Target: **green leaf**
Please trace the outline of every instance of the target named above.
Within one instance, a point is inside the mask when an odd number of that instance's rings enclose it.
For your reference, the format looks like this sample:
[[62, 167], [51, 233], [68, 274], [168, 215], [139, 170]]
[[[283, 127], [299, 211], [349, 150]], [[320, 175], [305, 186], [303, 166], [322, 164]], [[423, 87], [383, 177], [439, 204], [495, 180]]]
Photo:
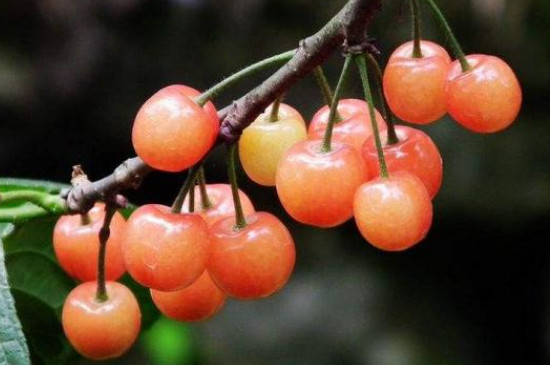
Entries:
[[62, 189], [70, 188], [70, 185], [55, 182], [47, 181], [25, 179], [9, 178], [0, 178], [0, 191], [32, 190], [33, 190], [55, 194], [61, 192]]
[[30, 364], [29, 352], [15, 308], [14, 301], [9, 289], [6, 269], [4, 265], [4, 252], [2, 238], [4, 232], [9, 225], [4, 224], [0, 224], [0, 363], [4, 364], [23, 365]]

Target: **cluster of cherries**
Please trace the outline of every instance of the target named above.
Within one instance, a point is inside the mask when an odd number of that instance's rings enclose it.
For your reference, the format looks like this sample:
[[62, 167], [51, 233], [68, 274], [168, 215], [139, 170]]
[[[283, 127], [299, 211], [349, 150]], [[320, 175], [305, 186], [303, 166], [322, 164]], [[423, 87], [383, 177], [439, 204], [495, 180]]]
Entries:
[[[194, 208], [188, 193], [187, 199], [171, 207], [151, 204], [139, 207], [126, 222], [118, 212], [112, 218], [105, 262], [107, 299], [97, 300], [99, 231], [105, 218], [105, 206], [100, 202], [85, 216], [62, 216], [57, 224], [54, 233], [55, 252], [62, 267], [73, 277], [83, 282], [70, 293], [63, 308], [63, 326], [68, 339], [81, 354], [96, 359], [115, 357], [127, 350], [136, 339], [140, 326], [139, 306], [131, 291], [115, 281], [126, 271], [139, 283], [149, 288], [155, 305], [168, 317], [183, 321], [200, 321], [210, 317], [220, 310], [227, 296], [242, 300], [259, 299], [275, 293], [287, 282], [295, 264], [295, 245], [289, 232], [280, 220], [267, 212], [256, 212], [249, 198], [234, 185], [211, 184], [191, 187], [200, 199]], [[275, 186], [281, 203], [290, 216], [301, 223], [324, 228], [338, 226], [353, 217], [366, 240], [384, 251], [400, 251], [415, 245], [426, 236], [432, 221], [432, 201], [442, 183], [442, 160], [438, 149], [427, 134], [412, 127], [387, 125], [383, 117], [364, 101], [355, 99], [339, 100], [328, 149], [325, 144], [330, 112], [329, 105], [319, 109], [307, 127], [300, 113], [290, 106], [279, 102], [271, 106], [244, 130], [238, 144], [240, 160], [247, 175], [262, 186]], [[383, 77], [384, 92], [391, 111], [408, 123], [425, 124], [438, 120], [447, 112], [460, 124], [476, 132], [494, 132], [504, 129], [516, 119], [521, 103], [521, 89], [513, 71], [501, 60], [493, 56], [473, 55], [467, 57], [467, 71], [457, 60], [453, 63], [445, 50], [432, 42], [421, 41], [421, 56], [413, 57], [413, 42], [402, 45], [392, 54]], [[173, 85], [159, 90], [139, 109], [133, 128], [132, 141], [137, 154], [152, 168], [169, 172], [184, 171], [201, 162], [215, 143], [220, 123], [212, 102], [200, 106], [194, 99], [201, 93], [187, 86]], [[239, 210], [244, 220], [239, 221]]]

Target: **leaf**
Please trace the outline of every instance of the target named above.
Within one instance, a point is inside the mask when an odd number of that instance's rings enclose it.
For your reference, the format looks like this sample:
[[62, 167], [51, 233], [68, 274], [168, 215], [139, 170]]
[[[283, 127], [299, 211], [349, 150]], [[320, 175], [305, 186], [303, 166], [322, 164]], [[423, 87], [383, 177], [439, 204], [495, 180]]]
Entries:
[[2, 238], [4, 230], [10, 225], [0, 224], [0, 363], [4, 364], [23, 365], [30, 364], [29, 352], [15, 308], [14, 301], [9, 289], [6, 269], [4, 265], [4, 252]]
[[63, 334], [60, 319], [60, 314], [65, 298], [75, 285], [74, 281], [69, 278], [57, 264], [52, 245], [52, 235], [56, 217], [48, 217], [34, 220], [24, 224], [16, 225], [10, 234], [4, 238], [4, 244], [6, 256], [6, 267], [10, 276], [10, 285], [13, 295], [16, 300], [16, 306], [29, 347], [33, 363], [46, 364], [64, 364], [76, 354]]

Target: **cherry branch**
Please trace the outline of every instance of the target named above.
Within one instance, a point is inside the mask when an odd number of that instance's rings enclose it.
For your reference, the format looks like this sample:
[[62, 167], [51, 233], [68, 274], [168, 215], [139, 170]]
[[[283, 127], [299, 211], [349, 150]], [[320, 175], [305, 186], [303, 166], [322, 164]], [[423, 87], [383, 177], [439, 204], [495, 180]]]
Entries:
[[[301, 41], [297, 50], [289, 61], [261, 84], [229, 106], [220, 111], [219, 115], [222, 122], [217, 144], [234, 142], [238, 139], [244, 129], [274, 100], [286, 91], [301, 78], [308, 74], [342, 46], [350, 48], [363, 47], [367, 44], [366, 31], [376, 11], [380, 9], [381, 0], [349, 0], [339, 13], [334, 16], [324, 27], [315, 34]], [[65, 194], [67, 213], [85, 213], [93, 206], [94, 202], [113, 196], [120, 190], [137, 187], [141, 181], [152, 169], [145, 164], [138, 156], [128, 160], [115, 169], [112, 174], [100, 180], [79, 186], [73, 188]]]

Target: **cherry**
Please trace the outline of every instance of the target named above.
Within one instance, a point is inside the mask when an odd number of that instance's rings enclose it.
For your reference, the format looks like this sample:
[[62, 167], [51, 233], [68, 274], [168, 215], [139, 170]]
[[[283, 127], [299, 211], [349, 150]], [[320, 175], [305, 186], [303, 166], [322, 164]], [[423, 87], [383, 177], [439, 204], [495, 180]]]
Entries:
[[[214, 105], [210, 100], [203, 106], [203, 110], [210, 116], [215, 132], [213, 135], [213, 139], [216, 140], [220, 124], [220, 122], [217, 111]], [[191, 87], [184, 85], [171, 85], [165, 88], [173, 91], [182, 94], [191, 99], [194, 99], [201, 95], [201, 92]]]
[[514, 122], [520, 110], [522, 101], [522, 92], [521, 87], [512, 69], [500, 58], [493, 56], [476, 54], [465, 56], [470, 67], [468, 71], [463, 72], [458, 61], [452, 63], [447, 73], [446, 96], [446, 105], [450, 115], [460, 124], [464, 127], [475, 132], [484, 133], [490, 133], [500, 131], [506, 128]]
[[[91, 281], [97, 279], [99, 244], [99, 232], [103, 224], [105, 213], [105, 205], [97, 202], [87, 215], [88, 222], [84, 222], [81, 215], [65, 215], [60, 217], [55, 226], [53, 236], [53, 244], [55, 253], [60, 266], [72, 277], [81, 281]], [[106, 247], [106, 280], [116, 280], [124, 274], [125, 268], [121, 247], [121, 243], [125, 234], [126, 222], [120, 213], [115, 213], [110, 226], [110, 235]]]
[[257, 212], [245, 218], [247, 223], [244, 228], [235, 229], [235, 218], [227, 218], [216, 223], [211, 229], [211, 252], [208, 264], [208, 269], [216, 285], [227, 294], [238, 299], [256, 299], [266, 297], [279, 290], [289, 279], [295, 263], [295, 248], [293, 240], [287, 228], [274, 216], [266, 212]]
[[153, 289], [165, 291], [177, 290], [191, 285], [203, 272], [207, 263], [209, 241], [207, 225], [201, 217], [195, 214], [173, 214], [167, 206], [150, 204], [139, 207], [131, 216], [127, 223], [127, 232], [122, 246], [125, 261], [128, 272], [138, 283]]
[[[424, 184], [431, 198], [435, 196], [439, 190], [442, 182], [443, 169], [442, 166], [442, 159], [438, 149], [429, 136], [420, 130], [405, 126], [396, 126], [395, 129], [399, 142], [395, 144], [387, 144], [387, 131], [381, 132], [381, 136], [387, 168], [390, 173], [401, 171], [407, 171], [417, 176]], [[368, 138], [363, 147], [363, 155], [369, 170], [378, 176], [380, 170], [374, 137], [372, 136]]]
[[422, 40], [420, 44], [423, 57], [419, 58], [413, 57], [413, 41], [407, 42], [396, 49], [390, 57], [383, 76], [383, 86], [385, 97], [392, 112], [398, 117], [410, 123], [425, 124], [433, 122], [441, 118], [446, 113], [445, 100], [445, 78], [451, 60], [446, 50], [437, 44], [429, 41]]
[[164, 292], [151, 289], [151, 294], [153, 301], [159, 310], [166, 316], [172, 319], [185, 322], [194, 322], [206, 320], [218, 312], [222, 307], [225, 301], [226, 297], [225, 293], [218, 288], [212, 280], [206, 269], [201, 276], [191, 285], [181, 290], [169, 292]]
[[343, 223], [352, 217], [352, 209], [353, 197], [357, 188], [366, 180], [365, 164], [359, 151], [346, 143], [332, 142], [332, 150], [328, 152], [321, 152], [321, 141], [308, 141], [296, 143], [281, 160], [277, 172], [276, 187], [279, 198], [286, 211], [296, 220], [302, 223], [325, 228], [336, 226]]
[[239, 156], [244, 170], [251, 180], [261, 185], [268, 186], [275, 186], [275, 179], [277, 167], [281, 157], [291, 146], [300, 141], [307, 139], [307, 134], [305, 122], [299, 112], [290, 106], [286, 104], [281, 103], [279, 107], [278, 120], [274, 122], [270, 122], [271, 106], [244, 130], [239, 142]]
[[[235, 217], [235, 212], [232, 197], [231, 186], [228, 184], [206, 184], [206, 189], [209, 200], [212, 205], [206, 208], [202, 208], [202, 202], [200, 196], [200, 186], [195, 186], [195, 213], [199, 214], [206, 222], [209, 227], [221, 220], [228, 217]], [[245, 217], [255, 212], [254, 206], [248, 196], [239, 189], [239, 195]], [[186, 197], [183, 207], [183, 212], [188, 212], [189, 202], [189, 197]]]
[[401, 251], [413, 246], [424, 238], [429, 230], [432, 220], [432, 203], [425, 187], [417, 177], [407, 172], [392, 173], [389, 178], [376, 178], [360, 186], [356, 193], [354, 200], [354, 214], [356, 223], [363, 237], [374, 246], [384, 251]]
[[120, 356], [130, 348], [136, 339], [140, 330], [141, 316], [139, 305], [133, 293], [125, 286], [116, 282], [106, 282], [108, 299], [104, 301], [97, 301], [96, 296], [97, 283], [94, 281], [81, 284], [71, 291], [65, 301], [62, 312], [62, 323], [65, 334], [72, 345], [81, 355], [94, 360], [101, 360], [113, 358]]
[[200, 160], [213, 145], [219, 128], [219, 122], [213, 120], [213, 114], [209, 114], [184, 93], [189, 93], [189, 89], [183, 89], [176, 84], [162, 89], [145, 102], [138, 112], [132, 129], [132, 142], [137, 154], [150, 166], [157, 169], [170, 172], [178, 172], [190, 167]]
[[[337, 109], [339, 114], [343, 119], [337, 122], [334, 126], [332, 137], [332, 141], [346, 143], [351, 145], [360, 151], [365, 140], [373, 133], [367, 104], [364, 100], [354, 99], [344, 99], [339, 101]], [[330, 110], [330, 106], [326, 105], [320, 109], [314, 115], [308, 128], [308, 137], [312, 140], [323, 138], [328, 121]], [[386, 125], [383, 118], [378, 111], [375, 111], [376, 120], [379, 130], [386, 130]]]

